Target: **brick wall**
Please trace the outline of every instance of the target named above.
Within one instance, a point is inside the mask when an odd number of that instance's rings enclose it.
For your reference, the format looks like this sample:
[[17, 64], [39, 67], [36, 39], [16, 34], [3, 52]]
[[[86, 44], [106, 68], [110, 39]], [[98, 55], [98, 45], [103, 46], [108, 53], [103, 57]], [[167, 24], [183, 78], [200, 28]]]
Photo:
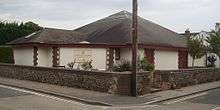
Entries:
[[[0, 77], [15, 78], [13, 79], [27, 80], [58, 85], [72, 87], [80, 88], [97, 91], [111, 93], [113, 94], [130, 95], [131, 87], [130, 88], [131, 78], [131, 73], [129, 72], [120, 73], [96, 72], [87, 71], [73, 70], [66, 69], [50, 68], [42, 67], [24, 66], [14, 65], [4, 64], [0, 64]], [[149, 89], [149, 78], [150, 74], [142, 72], [144, 73], [138, 73], [137, 79], [138, 85], [138, 94], [140, 95], [145, 94], [150, 92]]]
[[160, 88], [161, 90], [176, 89], [183, 87], [199, 84], [204, 83], [216, 81], [220, 80], [220, 69], [208, 68], [201, 69], [203, 68], [199, 69], [191, 69], [173, 70], [155, 71], [154, 76], [153, 86], [157, 88]]

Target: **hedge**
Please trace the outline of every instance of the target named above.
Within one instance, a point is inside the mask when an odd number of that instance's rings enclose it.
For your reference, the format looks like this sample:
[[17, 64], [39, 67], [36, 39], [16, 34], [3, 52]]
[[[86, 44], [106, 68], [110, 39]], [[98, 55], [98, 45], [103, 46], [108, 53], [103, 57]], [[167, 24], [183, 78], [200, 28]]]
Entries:
[[0, 62], [3, 63], [14, 63], [13, 55], [13, 51], [12, 47], [6, 46], [0, 46]]

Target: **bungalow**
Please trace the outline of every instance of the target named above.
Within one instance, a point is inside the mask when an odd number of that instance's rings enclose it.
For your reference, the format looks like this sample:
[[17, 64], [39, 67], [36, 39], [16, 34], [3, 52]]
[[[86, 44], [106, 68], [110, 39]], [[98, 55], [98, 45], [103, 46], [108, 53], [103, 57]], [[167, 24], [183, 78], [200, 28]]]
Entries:
[[[13, 48], [15, 64], [22, 65], [28, 65], [50, 67], [56, 67], [63, 66], [67, 67], [67, 63], [74, 62], [76, 63], [74, 68], [76, 68], [83, 62], [90, 60], [92, 60], [92, 64], [95, 69], [103, 70], [107, 70], [118, 61], [123, 60], [131, 61], [132, 57], [131, 45], [132, 39], [131, 31], [132, 31], [131, 24], [132, 26], [132, 14], [126, 11], [122, 11], [97, 21], [74, 30], [65, 30], [57, 29], [45, 28], [37, 32], [31, 34], [27, 36], [17, 39], [9, 43]], [[139, 23], [138, 26], [139, 30], [138, 33], [139, 49], [138, 54], [139, 58], [146, 58], [150, 63], [154, 64], [157, 70], [163, 70], [172, 69], [187, 68], [187, 60], [188, 56], [186, 38], [181, 36], [177, 33], [163, 27], [152, 22], [139, 17], [138, 19]]]
[[[208, 32], [208, 31], [195, 32], [193, 33], [188, 30], [186, 31], [184, 31], [186, 32], [179, 35], [181, 35], [192, 38], [199, 38], [203, 40], [203, 44], [206, 46], [209, 46], [209, 43], [206, 41], [209, 36], [210, 38], [210, 34], [213, 34], [213, 32], [211, 31]], [[220, 67], [219, 63], [220, 61], [217, 55], [208, 51], [207, 50], [207, 54], [202, 57], [203, 58], [195, 59], [194, 64], [194, 66], [199, 67], [205, 67], [211, 64], [210, 63], [208, 60], [208, 57], [211, 56], [215, 56], [216, 59], [215, 66], [219, 68]], [[192, 58], [189, 54], [188, 57], [188, 67], [192, 67]], [[216, 23], [215, 28], [215, 30], [212, 30], [216, 32], [220, 31], [220, 23]]]

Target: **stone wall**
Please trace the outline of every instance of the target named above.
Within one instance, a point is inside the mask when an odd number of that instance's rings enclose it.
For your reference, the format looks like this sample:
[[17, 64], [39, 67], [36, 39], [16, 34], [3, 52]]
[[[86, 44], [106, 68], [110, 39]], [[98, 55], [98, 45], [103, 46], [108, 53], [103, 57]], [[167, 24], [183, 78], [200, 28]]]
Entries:
[[[58, 85], [72, 87], [80, 88], [97, 91], [111, 93], [113, 94], [130, 95], [131, 87], [131, 73], [129, 72], [120, 73], [100, 72], [74, 70], [64, 69], [52, 68], [42, 67], [24, 66], [14, 65], [4, 64], [0, 64], [0, 77], [12, 78], [14, 79], [27, 80]], [[138, 87], [138, 94], [141, 95], [145, 94], [150, 92], [149, 85], [150, 79], [149, 81], [150, 75], [147, 73], [138, 73], [137, 77]]]
[[[42, 67], [24, 66], [5, 64], [0, 64], [0, 77], [3, 77], [23, 80], [27, 80], [64, 86], [72, 87], [81, 88], [89, 90], [104, 92], [115, 94], [126, 95], [131, 95], [131, 72], [116, 73], [118, 72], [103, 72], [85, 71], [65, 69], [53, 68]], [[137, 78], [137, 87], [138, 95], [142, 95], [146, 94], [150, 92], [150, 87], [158, 88], [162, 90], [177, 89], [183, 87], [194, 85], [202, 83], [211, 82], [220, 80], [220, 69], [208, 68], [210, 69], [190, 69], [174, 70], [170, 70], [154, 71], [153, 76], [148, 72], [138, 73]], [[154, 79], [151, 81], [150, 79]]]
[[199, 84], [204, 83], [216, 81], [220, 80], [220, 69], [210, 68], [201, 68], [199, 69], [191, 69], [173, 70], [155, 71], [154, 75], [153, 86], [162, 90], [177, 89], [183, 87]]

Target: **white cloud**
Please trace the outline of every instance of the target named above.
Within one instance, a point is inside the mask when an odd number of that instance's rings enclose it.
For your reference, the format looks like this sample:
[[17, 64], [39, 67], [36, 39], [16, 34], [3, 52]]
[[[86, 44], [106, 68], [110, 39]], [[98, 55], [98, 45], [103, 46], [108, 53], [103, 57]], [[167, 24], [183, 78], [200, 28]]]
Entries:
[[[73, 29], [75, 28], [97, 20], [122, 10], [131, 10], [131, 0], [0, 0], [0, 19], [6, 20], [10, 20], [25, 21], [31, 20], [38, 23], [43, 26], [50, 27], [58, 28]], [[194, 31], [206, 30], [210, 30], [213, 26], [215, 22], [219, 22], [220, 15], [216, 13], [220, 8], [220, 0], [150, 0], [139, 0], [139, 10], [141, 16], [147, 19], [155, 22], [163, 26], [178, 32], [184, 32], [185, 28], [190, 28]]]

